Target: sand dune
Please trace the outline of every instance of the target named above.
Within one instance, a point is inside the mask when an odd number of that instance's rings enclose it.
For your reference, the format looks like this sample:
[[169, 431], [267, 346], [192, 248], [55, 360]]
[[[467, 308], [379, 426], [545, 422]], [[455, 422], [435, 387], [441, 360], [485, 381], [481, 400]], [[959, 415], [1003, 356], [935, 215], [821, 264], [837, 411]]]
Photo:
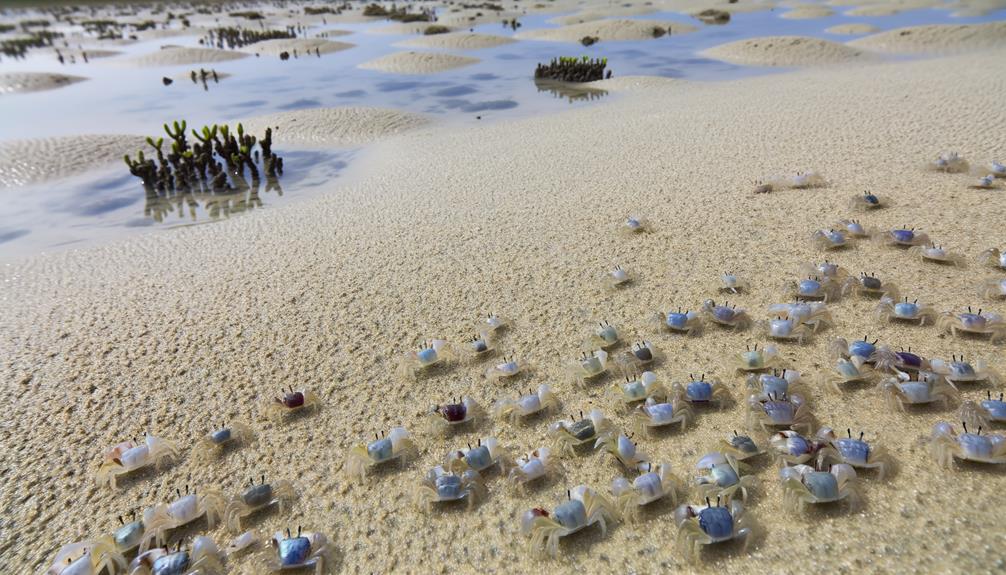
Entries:
[[569, 25], [553, 29], [540, 29], [517, 33], [516, 37], [523, 39], [565, 42], [578, 42], [586, 36], [596, 37], [603, 41], [626, 40], [641, 40], [654, 38], [654, 29], [659, 28], [665, 30], [669, 30], [672, 35], [694, 32], [697, 28], [691, 25], [665, 21], [612, 19], [608, 20], [592, 21]]
[[935, 25], [908, 27], [886, 31], [849, 42], [849, 46], [891, 53], [955, 53], [999, 47], [1006, 45], [1006, 22], [993, 22], [984, 24], [952, 25]]
[[339, 107], [306, 109], [261, 116], [241, 120], [247, 130], [260, 135], [268, 127], [274, 128], [274, 140], [279, 145], [302, 147], [339, 147], [361, 144], [416, 128], [429, 122], [423, 116], [387, 109], [363, 107]]
[[136, 67], [154, 67], [212, 63], [228, 61], [248, 57], [246, 53], [236, 51], [207, 48], [200, 48], [171, 46], [152, 53], [142, 55], [122, 60], [117, 60], [116, 63]]
[[243, 52], [276, 56], [283, 52], [291, 52], [295, 50], [302, 54], [310, 53], [314, 54], [316, 50], [323, 54], [335, 52], [352, 48], [354, 44], [329, 40], [320, 38], [294, 38], [290, 39], [277, 39], [261, 41], [239, 49]]
[[877, 28], [868, 24], [856, 23], [854, 24], [843, 24], [830, 27], [824, 30], [829, 33], [839, 35], [856, 35], [869, 34], [877, 31]]
[[0, 94], [33, 92], [50, 90], [87, 80], [87, 77], [41, 72], [9, 72], [0, 74]]
[[20, 140], [0, 143], [0, 188], [18, 186], [71, 176], [115, 163], [122, 163], [123, 154], [132, 154], [147, 147], [144, 137], [127, 135], [81, 135], [55, 138]]
[[411, 52], [398, 52], [360, 64], [360, 68], [400, 74], [429, 74], [470, 65], [480, 61], [475, 58], [432, 52]]
[[774, 37], [762, 37], [738, 41], [714, 47], [702, 52], [705, 56], [737, 64], [767, 66], [804, 66], [837, 64], [872, 60], [874, 56], [868, 53], [846, 45], [810, 37], [792, 36], [778, 36]]
[[402, 46], [459, 50], [471, 50], [495, 47], [515, 42], [512, 38], [503, 36], [458, 32], [423, 36], [400, 43]]

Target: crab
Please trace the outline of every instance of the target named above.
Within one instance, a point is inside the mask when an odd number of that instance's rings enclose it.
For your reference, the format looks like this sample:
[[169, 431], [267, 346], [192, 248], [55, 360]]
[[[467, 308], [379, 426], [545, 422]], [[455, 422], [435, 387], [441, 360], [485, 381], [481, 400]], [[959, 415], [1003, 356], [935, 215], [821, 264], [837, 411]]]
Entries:
[[590, 353], [583, 351], [581, 357], [568, 365], [566, 369], [567, 374], [582, 386], [586, 385], [587, 380], [599, 377], [606, 373], [608, 369], [607, 361], [608, 359], [608, 353], [601, 348]]
[[615, 265], [614, 267], [606, 272], [603, 277], [603, 282], [609, 289], [615, 289], [628, 286], [634, 279], [632, 274], [619, 265]]
[[672, 399], [668, 402], [660, 403], [649, 397], [643, 404], [638, 406], [632, 413], [633, 424], [637, 433], [642, 434], [650, 429], [668, 426], [676, 423], [680, 424], [682, 431], [693, 417], [693, 413], [689, 404], [678, 399]]
[[818, 249], [829, 250], [840, 249], [849, 247], [848, 239], [846, 233], [842, 230], [829, 229], [827, 230], [822, 229], [814, 232], [811, 237], [811, 241]]
[[855, 282], [851, 284], [853, 293], [858, 296], [879, 297], [887, 296], [894, 300], [898, 299], [899, 293], [897, 285], [892, 282], [884, 282], [873, 273], [869, 274], [861, 272], [860, 276]]
[[222, 562], [224, 557], [213, 540], [205, 536], [196, 536], [193, 540], [189, 549], [183, 551], [181, 540], [174, 552], [167, 548], [158, 547], [139, 554], [129, 565], [129, 575], [204, 575], [223, 574], [224, 570]]
[[939, 156], [928, 165], [929, 169], [946, 173], [962, 173], [969, 170], [969, 163], [956, 152], [941, 152]]
[[134, 511], [129, 522], [124, 521], [122, 516], [118, 517], [120, 525], [114, 532], [112, 536], [116, 551], [121, 554], [125, 555], [132, 552], [138, 548], [142, 540], [145, 530], [142, 515], [138, 519]]
[[806, 325], [800, 323], [796, 320], [780, 316], [773, 319], [762, 320], [757, 323], [758, 329], [767, 338], [784, 341], [795, 341], [801, 345], [810, 337], [813, 332], [812, 328]]
[[941, 465], [948, 468], [952, 467], [954, 458], [966, 461], [991, 464], [1006, 464], [1006, 435], [1000, 434], [988, 434], [982, 435], [982, 427], [978, 427], [976, 434], [967, 431], [967, 422], [962, 422], [964, 433], [959, 436], [948, 422], [939, 422], [934, 426], [930, 446], [931, 455]]
[[996, 248], [991, 248], [983, 251], [978, 257], [978, 261], [980, 264], [989, 266], [1001, 270], [1006, 270], [1006, 250], [1001, 251]]
[[965, 401], [962, 405], [960, 410], [961, 418], [963, 421], [975, 428], [988, 426], [990, 422], [1001, 423], [1006, 423], [1006, 401], [1004, 401], [1004, 394], [1000, 393], [998, 399], [994, 398], [991, 391], [987, 390], [987, 398], [979, 402], [969, 401]]
[[752, 182], [754, 186], [753, 193], [758, 194], [770, 193], [773, 192], [778, 184], [772, 181], [755, 180]]
[[908, 248], [914, 246], [923, 246], [930, 243], [928, 235], [920, 231], [917, 232], [915, 228], [910, 228], [906, 227], [882, 231], [875, 234], [874, 239], [883, 244], [899, 247]]
[[474, 399], [468, 396], [461, 398], [453, 398], [451, 403], [443, 405], [434, 405], [427, 416], [434, 431], [445, 433], [467, 423], [472, 422], [482, 416], [482, 409]]
[[749, 428], [754, 429], [761, 428], [765, 433], [780, 427], [792, 429], [798, 431], [803, 430], [809, 432], [813, 425], [813, 418], [803, 398], [797, 394], [771, 394], [767, 395], [754, 395], [749, 398], [748, 405], [747, 420]]
[[825, 179], [818, 173], [814, 171], [804, 172], [799, 171], [789, 178], [788, 185], [794, 189], [808, 189], [812, 188], [823, 187], [827, 185]]
[[867, 335], [861, 340], [848, 341], [840, 337], [835, 338], [830, 342], [828, 347], [831, 355], [834, 359], [859, 357], [863, 359], [865, 363], [871, 364], [880, 369], [886, 369], [895, 364], [896, 358], [894, 352], [884, 345], [877, 346], [879, 340], [869, 341]]
[[734, 430], [732, 435], [720, 440], [718, 448], [722, 454], [731, 456], [738, 461], [742, 461], [765, 453], [765, 450], [759, 447], [752, 438], [746, 435], [740, 435]]
[[769, 373], [749, 374], [746, 380], [746, 385], [757, 394], [765, 395], [772, 394], [790, 394], [794, 393], [801, 394], [805, 393], [805, 386], [803, 385], [801, 373], [797, 370], [781, 369], [783, 370], [774, 369]]
[[229, 425], [220, 427], [204, 436], [197, 444], [193, 450], [194, 457], [206, 462], [235, 444], [247, 444], [253, 442], [255, 437], [254, 431], [247, 425], [241, 422], [235, 421]]
[[993, 175], [999, 178], [1006, 178], [1006, 165], [996, 160], [992, 160], [989, 165], [989, 169]]
[[505, 447], [501, 446], [496, 438], [489, 437], [484, 439], [479, 439], [474, 447], [469, 443], [467, 447], [447, 452], [444, 467], [454, 473], [463, 473], [467, 471], [474, 471], [482, 474], [497, 466], [504, 475], [512, 464], [509, 452]]
[[520, 396], [516, 399], [505, 398], [495, 402], [492, 407], [493, 416], [499, 418], [510, 418], [511, 422], [515, 424], [523, 417], [531, 416], [545, 411], [558, 409], [559, 403], [548, 384], [541, 384], [536, 392], [529, 389], [528, 394]]
[[464, 471], [460, 475], [446, 470], [441, 466], [437, 466], [426, 473], [423, 481], [415, 488], [414, 497], [417, 505], [428, 510], [436, 503], [452, 503], [467, 499], [467, 505], [470, 510], [484, 490], [481, 476], [477, 471], [471, 470]]
[[700, 335], [703, 323], [702, 318], [698, 313], [688, 310], [682, 311], [680, 307], [675, 311], [670, 311], [666, 313], [660, 312], [656, 314], [655, 319], [660, 329], [674, 333], [682, 333], [688, 335]]
[[702, 311], [708, 319], [714, 323], [727, 327], [738, 329], [746, 329], [751, 322], [750, 318], [743, 308], [739, 309], [725, 301], [722, 305], [717, 305], [714, 300], [708, 299], [703, 302]]
[[677, 497], [676, 491], [681, 484], [680, 480], [671, 473], [671, 466], [667, 463], [662, 463], [655, 466], [650, 462], [639, 468], [639, 475], [630, 482], [626, 477], [618, 477], [612, 481], [611, 492], [622, 517], [631, 522], [638, 521], [641, 508], [664, 498], [669, 498], [672, 505], [676, 505]]
[[[834, 226], [842, 230], [850, 237], [857, 238], [868, 238], [872, 236], [872, 233], [866, 229], [858, 219], [842, 219]], [[861, 196], [857, 196], [858, 199]]]
[[587, 343], [587, 345], [593, 348], [607, 349], [618, 344], [620, 340], [620, 336], [617, 328], [606, 321], [602, 321], [594, 328], [592, 334]]
[[974, 364], [965, 361], [964, 356], [952, 355], [950, 362], [940, 359], [934, 359], [929, 363], [932, 371], [944, 377], [950, 384], [955, 386], [959, 383], [971, 383], [985, 381], [992, 385], [998, 385], [1001, 378], [998, 371], [988, 365], [985, 360], [976, 360]]
[[652, 397], [659, 397], [663, 398], [667, 396], [667, 392], [663, 385], [657, 381], [657, 376], [652, 372], [646, 371], [635, 377], [625, 376], [625, 383], [612, 384], [611, 388], [613, 394], [617, 396], [618, 400], [627, 407], [638, 402], [643, 401]]
[[837, 358], [834, 371], [827, 372], [822, 374], [822, 383], [828, 386], [837, 393], [842, 393], [842, 385], [865, 384], [872, 384], [876, 377], [874, 371], [871, 366], [867, 364], [865, 359], [860, 356], [853, 356], [849, 359], [843, 358]]
[[742, 501], [747, 502], [747, 490], [757, 485], [757, 479], [752, 475], [745, 474], [747, 466], [737, 461], [733, 456], [717, 452], [707, 454], [701, 458], [696, 465], [696, 470], [707, 471], [707, 475], [703, 475], [695, 477], [699, 498], [715, 497], [729, 503], [739, 491]]
[[108, 485], [114, 490], [117, 485], [117, 477], [129, 474], [152, 465], [159, 470], [166, 460], [176, 459], [178, 455], [178, 448], [170, 441], [145, 433], [143, 443], [135, 440], [118, 443], [103, 454], [103, 460], [96, 474], [96, 480], [99, 485]]
[[594, 446], [596, 450], [602, 449], [610, 454], [627, 469], [635, 469], [649, 461], [649, 457], [644, 453], [637, 450], [637, 444], [633, 441], [631, 436], [620, 434], [617, 437], [613, 434], [608, 434], [597, 438]]
[[785, 430], [774, 433], [770, 438], [770, 444], [776, 457], [783, 466], [801, 464], [811, 460], [823, 446], [816, 440], [806, 437], [795, 431], [789, 430]]
[[978, 295], [987, 299], [1001, 299], [1006, 298], [1006, 279], [994, 278], [987, 278], [978, 285]]
[[922, 326], [928, 321], [933, 324], [938, 314], [930, 304], [919, 304], [918, 300], [910, 301], [907, 296], [901, 301], [896, 301], [888, 296], [883, 296], [875, 309], [874, 314], [878, 320], [913, 322], [917, 322]]
[[365, 479], [367, 468], [379, 466], [397, 459], [403, 466], [409, 457], [417, 454], [417, 450], [407, 431], [404, 427], [393, 427], [389, 433], [382, 436], [376, 433], [374, 441], [364, 444], [359, 444], [351, 449], [347, 455], [344, 465], [344, 470], [348, 476], [354, 478], [358, 477], [362, 483]]
[[745, 352], [741, 352], [734, 358], [733, 363], [736, 370], [743, 372], [754, 372], [768, 370], [780, 366], [781, 361], [779, 357], [778, 352], [774, 345], [769, 344], [759, 349], [757, 342], [754, 346], [748, 345]]
[[909, 253], [925, 262], [929, 262], [951, 266], [962, 267], [967, 267], [964, 256], [948, 251], [941, 246], [933, 243], [927, 246], [921, 245], [917, 245], [909, 248]]
[[508, 473], [508, 479], [516, 485], [522, 487], [547, 475], [555, 472], [559, 469], [559, 465], [548, 447], [541, 447], [517, 458]]
[[467, 342], [468, 349], [475, 358], [480, 358], [489, 355], [496, 347], [495, 339], [490, 332], [482, 332], [472, 335]]
[[805, 300], [821, 300], [826, 303], [839, 300], [846, 293], [848, 284], [844, 284], [831, 277], [809, 276], [807, 278], [796, 281], [792, 280], [784, 283], [782, 287], [783, 293], [788, 297], [793, 297]]
[[306, 389], [295, 390], [291, 385], [283, 394], [281, 398], [275, 398], [266, 401], [264, 408], [267, 417], [274, 420], [282, 418], [288, 414], [293, 414], [309, 410], [316, 410], [320, 408], [320, 400], [313, 392]]
[[845, 282], [849, 277], [849, 272], [839, 264], [826, 259], [820, 262], [806, 262], [800, 266], [800, 275], [814, 276], [832, 279], [839, 283]]
[[989, 190], [998, 188], [998, 184], [995, 175], [991, 174], [987, 174], [980, 177], [969, 186], [973, 189]]
[[854, 210], [865, 211], [886, 207], [890, 204], [885, 198], [876, 195], [868, 191], [864, 191], [862, 195], [855, 195], [850, 198], [849, 207]]
[[478, 326], [480, 333], [487, 334], [495, 334], [495, 332], [504, 330], [513, 323], [509, 319], [502, 317], [490, 312], [491, 313], [487, 313], [486, 318], [482, 320], [480, 326]]
[[834, 321], [826, 303], [819, 301], [797, 301], [790, 303], [771, 304], [768, 309], [770, 314], [785, 319], [792, 320], [794, 325], [807, 325], [811, 331], [816, 333], [821, 328], [831, 325]]
[[957, 401], [957, 392], [955, 388], [945, 382], [942, 376], [931, 372], [919, 371], [914, 380], [908, 373], [898, 371], [896, 376], [889, 377], [881, 381], [878, 387], [883, 394], [890, 409], [899, 409], [906, 412], [908, 406], [928, 405], [934, 403], [942, 403], [944, 408], [948, 407], [949, 401]]
[[261, 537], [258, 531], [250, 530], [242, 533], [232, 539], [224, 549], [225, 556], [229, 557], [240, 554], [260, 543]]
[[606, 534], [608, 521], [618, 520], [619, 514], [615, 505], [605, 496], [584, 485], [567, 490], [567, 500], [555, 508], [551, 514], [543, 508], [534, 508], [527, 511], [521, 516], [521, 532], [530, 538], [528, 548], [533, 555], [544, 552], [553, 558], [558, 555], [560, 538], [569, 536], [595, 524], [601, 525], [602, 534]]
[[748, 281], [736, 275], [735, 272], [727, 271], [720, 275], [718, 283], [715, 287], [716, 291], [721, 292], [729, 292], [733, 294], [737, 294], [741, 292], [745, 292], [750, 290], [750, 285]]
[[145, 510], [143, 516], [145, 531], [139, 547], [141, 554], [151, 548], [154, 543], [158, 546], [162, 546], [166, 540], [167, 532], [188, 525], [205, 516], [211, 531], [224, 515], [225, 501], [221, 493], [214, 490], [209, 490], [198, 496], [194, 491], [190, 493], [187, 485], [184, 493], [176, 488], [177, 499], [169, 503], [159, 503]]
[[1001, 315], [991, 312], [982, 313], [981, 309], [974, 313], [969, 306], [966, 313], [943, 312], [937, 320], [937, 327], [942, 331], [950, 331], [955, 337], [960, 333], [975, 335], [989, 335], [991, 343], [1006, 341], [1006, 320]]
[[597, 409], [592, 409], [585, 419], [581, 410], [579, 419], [571, 416], [569, 420], [564, 420], [552, 423], [548, 429], [548, 434], [555, 443], [557, 451], [564, 455], [573, 455], [575, 447], [594, 443], [599, 439], [613, 432], [613, 424]]
[[821, 471], [805, 464], [799, 464], [780, 469], [780, 477], [782, 481], [784, 505], [792, 509], [801, 511], [809, 504], [823, 504], [847, 501], [850, 511], [857, 510], [859, 503], [859, 496], [855, 469], [851, 465], [839, 463], [831, 466], [828, 471]]
[[847, 438], [842, 438], [837, 436], [831, 428], [824, 427], [817, 431], [816, 437], [821, 446], [818, 452], [818, 467], [830, 459], [834, 462], [846, 464], [859, 469], [878, 469], [878, 479], [883, 480], [885, 476], [893, 467], [893, 462], [884, 448], [879, 446], [874, 446], [863, 440], [865, 434], [861, 432], [858, 439], [852, 437], [851, 428], [847, 428]]
[[623, 221], [620, 227], [621, 231], [626, 234], [631, 235], [649, 232], [651, 231], [651, 226], [648, 220], [645, 217], [629, 215]]
[[514, 355], [504, 355], [501, 362], [487, 369], [484, 374], [485, 378], [491, 382], [495, 383], [503, 379], [513, 377], [529, 369], [529, 364], [524, 360], [517, 360]]
[[110, 537], [105, 536], [97, 539], [88, 540], [65, 545], [58, 551], [49, 568], [45, 571], [45, 575], [98, 575], [106, 572], [110, 575], [117, 575], [121, 573], [126, 573], [127, 565], [125, 558], [116, 550], [116, 546]]
[[313, 567], [316, 575], [320, 575], [326, 572], [325, 564], [328, 560], [328, 554], [327, 539], [324, 534], [317, 532], [305, 532], [298, 526], [296, 537], [292, 536], [290, 529], [287, 529], [285, 533], [278, 531], [272, 537], [271, 544], [276, 554], [270, 558], [266, 564], [270, 574], [289, 570], [300, 570]]
[[708, 499], [705, 506], [697, 505], [681, 505], [675, 511], [675, 522], [678, 526], [677, 547], [689, 562], [694, 562], [699, 559], [701, 546], [716, 544], [737, 539], [742, 542], [742, 551], [746, 551], [748, 542], [753, 534], [753, 528], [748, 526], [742, 505], [738, 500], [731, 501], [728, 507], [717, 501], [715, 507]]
[[729, 391], [718, 379], [711, 379], [707, 381], [704, 373], [697, 379], [693, 374], [689, 374], [689, 382], [683, 385], [676, 382], [672, 385], [672, 393], [676, 399], [687, 402], [693, 405], [702, 405], [714, 403], [721, 409], [731, 398]]
[[434, 339], [421, 343], [418, 349], [407, 352], [400, 361], [398, 368], [398, 375], [403, 379], [414, 380], [419, 372], [439, 365], [443, 365], [453, 359], [454, 355], [452, 346], [448, 341], [441, 339]]
[[633, 372], [637, 371], [641, 368], [659, 362], [663, 359], [663, 355], [652, 342], [645, 340], [641, 340], [632, 344], [629, 349], [620, 355], [617, 360], [622, 367], [623, 372]]

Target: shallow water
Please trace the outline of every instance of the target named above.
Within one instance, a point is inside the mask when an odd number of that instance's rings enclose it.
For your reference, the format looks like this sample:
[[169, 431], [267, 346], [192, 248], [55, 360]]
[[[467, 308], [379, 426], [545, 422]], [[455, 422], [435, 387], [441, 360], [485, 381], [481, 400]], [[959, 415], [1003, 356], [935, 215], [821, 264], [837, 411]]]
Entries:
[[[162, 45], [198, 46], [198, 36], [169, 37], [118, 47], [122, 56], [62, 66], [51, 53], [36, 52], [24, 60], [0, 59], [0, 71], [54, 71], [85, 76], [91, 80], [52, 91], [0, 96], [0, 113], [5, 125], [0, 140], [93, 133], [159, 134], [163, 122], [186, 118], [190, 126], [223, 122], [275, 112], [317, 107], [367, 105], [425, 113], [449, 122], [498, 121], [585, 105], [611, 96], [604, 91], [533, 82], [530, 76], [536, 64], [562, 54], [606, 57], [615, 75], [652, 75], [716, 82], [754, 74], [780, 73], [786, 69], [737, 66], [697, 56], [702, 49], [754, 36], [798, 34], [844, 41], [852, 37], [828, 34], [825, 29], [838, 24], [868, 23], [882, 30], [905, 26], [947, 22], [968, 23], [1003, 19], [1006, 11], [975, 18], [952, 18], [946, 10], [917, 10], [884, 17], [849, 17], [839, 12], [827, 18], [797, 21], [779, 17], [786, 9], [734, 15], [728, 25], [705, 25], [683, 14], [653, 13], [634, 18], [677, 21], [699, 26], [698, 32], [642, 41], [600, 42], [592, 46], [527, 40], [488, 49], [450, 52], [481, 58], [478, 64], [431, 75], [399, 75], [357, 68], [359, 64], [392, 52], [422, 49], [393, 46], [414, 36], [372, 33], [389, 22], [383, 20], [359, 24], [331, 24], [310, 29], [307, 36], [314, 37], [328, 30], [348, 30], [351, 34], [330, 39], [355, 44], [354, 48], [320, 56], [304, 55], [285, 61], [270, 55], [201, 66], [232, 75], [204, 86], [180, 78], [199, 65], [150, 68], [117, 67], [114, 60], [155, 51]], [[351, 159], [352, 151], [293, 152], [275, 147], [286, 160], [286, 173], [280, 181], [282, 191], [251, 191], [226, 197], [147, 198], [141, 185], [122, 167], [26, 188], [0, 190], [0, 244], [6, 257], [112, 238], [141, 230], [218, 221], [252, 210], [264, 209], [323, 189]], [[561, 13], [521, 17], [519, 31], [556, 26], [548, 22]], [[515, 32], [503, 22], [473, 26], [473, 32], [509, 36]], [[8, 14], [1, 21], [23, 20], [30, 16]], [[177, 78], [171, 86], [162, 85], [163, 76]]]

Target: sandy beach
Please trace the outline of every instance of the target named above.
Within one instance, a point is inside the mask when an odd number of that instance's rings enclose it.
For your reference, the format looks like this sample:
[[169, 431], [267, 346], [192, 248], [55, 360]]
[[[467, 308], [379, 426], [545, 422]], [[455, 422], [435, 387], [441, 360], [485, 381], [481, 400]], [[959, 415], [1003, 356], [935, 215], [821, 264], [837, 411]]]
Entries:
[[[624, 77], [595, 83], [613, 95], [588, 107], [508, 121], [458, 124], [376, 107], [304, 110], [250, 119], [250, 131], [278, 125], [277, 142], [330, 146], [369, 143], [327, 193], [210, 225], [183, 227], [12, 259], [0, 267], [0, 388], [9, 405], [0, 433], [1, 573], [40, 573], [61, 545], [114, 531], [117, 517], [172, 498], [174, 488], [219, 489], [230, 498], [254, 476], [293, 481], [301, 495], [289, 511], [264, 513], [248, 523], [262, 534], [300, 526], [329, 536], [333, 573], [656, 573], [674, 569], [699, 573], [990, 573], [1006, 568], [1001, 510], [1006, 465], [938, 467], [927, 451], [932, 424], [957, 417], [956, 407], [892, 411], [873, 387], [837, 394], [816, 382], [833, 365], [826, 348], [832, 337], [873, 338], [935, 358], [961, 354], [1006, 370], [1002, 344], [944, 334], [934, 327], [877, 322], [875, 300], [851, 295], [830, 306], [836, 322], [804, 344], [778, 344], [787, 367], [803, 372], [817, 425], [858, 432], [890, 452], [898, 471], [882, 481], [868, 471], [859, 476], [864, 506], [852, 514], [840, 506], [797, 513], [784, 508], [777, 468], [767, 456], [752, 463], [758, 481], [745, 507], [756, 528], [746, 553], [730, 544], [703, 552], [701, 563], [688, 564], [677, 551], [672, 503], [663, 500], [640, 521], [590, 529], [562, 542], [558, 560], [530, 556], [519, 526], [525, 509], [558, 505], [571, 487], [585, 483], [604, 493], [624, 469], [608, 454], [588, 453], [563, 460], [564, 472], [522, 492], [495, 472], [477, 505], [418, 510], [411, 495], [424, 474], [450, 451], [491, 436], [518, 455], [548, 443], [546, 427], [566, 414], [598, 408], [626, 432], [631, 418], [609, 391], [617, 376], [581, 387], [564, 372], [595, 323], [608, 320], [631, 342], [647, 339], [667, 356], [653, 371], [668, 386], [695, 372], [722, 379], [733, 399], [724, 409], [702, 408], [687, 429], [636, 436], [638, 447], [690, 484], [679, 502], [695, 502], [694, 463], [735, 430], [743, 433], [748, 389], [728, 361], [747, 345], [766, 341], [754, 328], [738, 332], [709, 325], [698, 338], [659, 333], [650, 320], [659, 311], [700, 307], [726, 269], [750, 280], [751, 292], [726, 298], [761, 320], [803, 263], [829, 258], [853, 273], [874, 272], [942, 312], [970, 305], [1004, 313], [1006, 303], [981, 301], [973, 286], [996, 272], [974, 262], [981, 250], [1003, 246], [1004, 190], [971, 190], [972, 174], [938, 174], [922, 167], [942, 151], [955, 150], [978, 166], [1006, 156], [1005, 45], [985, 38], [964, 50], [944, 33], [926, 32], [888, 43], [882, 33], [845, 44], [809, 38], [797, 43], [764, 37], [713, 48], [707, 56], [732, 62], [801, 69], [719, 82]], [[444, 338], [461, 347], [489, 311], [512, 319], [498, 349], [531, 363], [529, 374], [493, 383], [481, 375], [499, 358], [457, 360], [407, 381], [395, 374], [400, 357], [426, 339]], [[914, 226], [969, 260], [965, 269], [923, 263], [901, 250], [866, 241], [827, 255], [810, 243], [811, 233], [854, 215], [872, 230]], [[518, 424], [487, 417], [446, 437], [428, 431], [429, 408], [468, 395], [485, 407], [543, 383], [552, 385], [562, 409]], [[124, 479], [114, 491], [93, 481], [102, 449], [145, 431], [175, 441], [184, 455], [165, 469]], [[340, 472], [348, 450], [400, 424], [412, 432], [420, 454], [403, 467], [384, 467], [359, 484]], [[190, 456], [191, 448], [221, 421], [252, 425], [258, 439], [206, 464]], [[475, 63], [475, 57], [438, 52], [399, 52], [370, 62], [378, 71], [415, 73]], [[267, 420], [262, 406], [291, 386], [318, 394], [321, 410], [275, 422]], [[532, 37], [569, 42], [589, 32], [607, 39], [640, 38], [640, 19], [587, 29], [593, 20]], [[133, 64], [214, 62], [246, 56], [244, 52], [177, 48], [130, 60]], [[823, 174], [827, 186], [754, 195], [754, 180], [810, 170]], [[863, 214], [849, 211], [849, 200], [866, 189], [887, 197], [892, 207]], [[227, 573], [259, 573], [263, 551], [229, 558]], [[628, 214], [648, 217], [653, 232], [626, 237], [618, 228]], [[637, 278], [621, 290], [607, 289], [601, 279], [616, 264]], [[883, 60], [880, 51], [953, 53], [921, 60]], [[0, 154], [0, 163], [43, 153], [52, 141]], [[977, 400], [1002, 386], [963, 386], [962, 399]], [[440, 36], [447, 48], [476, 48], [466, 35]], [[224, 544], [234, 535], [199, 523], [197, 530]], [[103, 157], [118, 158], [118, 148], [108, 141]]]

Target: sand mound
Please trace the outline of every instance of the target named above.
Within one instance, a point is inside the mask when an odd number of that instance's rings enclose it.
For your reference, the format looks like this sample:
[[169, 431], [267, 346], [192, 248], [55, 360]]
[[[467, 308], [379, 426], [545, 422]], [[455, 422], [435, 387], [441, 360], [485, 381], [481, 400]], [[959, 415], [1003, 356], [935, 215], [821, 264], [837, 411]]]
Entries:
[[602, 80], [578, 84], [580, 87], [592, 89], [619, 92], [643, 91], [659, 89], [675, 84], [680, 85], [683, 81], [666, 77], [650, 76], [623, 76]]
[[480, 61], [475, 58], [440, 53], [422, 52], [397, 52], [359, 65], [360, 68], [376, 70], [384, 72], [404, 74], [430, 74], [474, 64]]
[[88, 79], [84, 77], [50, 73], [15, 72], [0, 74], [0, 94], [33, 92], [49, 90], [58, 88]]
[[[106, 58], [121, 55], [122, 51], [108, 50], [96, 48], [93, 49], [72, 47], [74, 48], [59, 47], [58, 50], [68, 61], [71, 57], [81, 61], [86, 53], [88, 60]], [[54, 57], [57, 56], [57, 49], [49, 49], [46, 51]]]
[[857, 24], [845, 24], [833, 26], [825, 30], [827, 33], [839, 35], [855, 35], [868, 34], [876, 32], [877, 28], [868, 24], [855, 23]]
[[621, 6], [605, 8], [583, 10], [570, 15], [561, 16], [548, 20], [552, 23], [564, 26], [605, 19], [605, 18], [642, 15], [652, 13], [657, 10], [651, 6], [637, 6]]
[[781, 15], [782, 18], [791, 19], [814, 19], [827, 17], [833, 15], [834, 11], [825, 6], [811, 5], [797, 7]]
[[462, 32], [458, 33], [439, 34], [421, 37], [402, 42], [401, 45], [414, 47], [469, 50], [495, 47], [515, 42], [510, 37]]
[[396, 23], [385, 26], [366, 30], [369, 33], [395, 35], [423, 34], [428, 27], [435, 25], [445, 25], [441, 22], [413, 22], [411, 23]]
[[356, 145], [413, 129], [427, 123], [427, 119], [421, 116], [389, 109], [362, 107], [336, 107], [298, 110], [256, 117], [242, 121], [246, 130], [256, 134], [263, 133], [268, 126], [274, 128], [274, 140], [279, 145], [310, 147], [335, 147]]
[[325, 54], [352, 48], [356, 45], [349, 43], [339, 42], [316, 38], [293, 38], [291, 39], [278, 39], [261, 41], [242, 48], [242, 52], [277, 56], [284, 52], [291, 52], [295, 50], [302, 54], [319, 52]]
[[248, 57], [246, 53], [234, 51], [205, 48], [198, 48], [173, 46], [164, 48], [156, 52], [119, 61], [126, 65], [137, 67], [152, 67], [210, 63], [228, 61]]
[[0, 188], [18, 186], [65, 177], [81, 173], [117, 162], [121, 164], [124, 153], [133, 154], [147, 146], [144, 137], [128, 135], [83, 135], [77, 136], [12, 141], [0, 143]]
[[842, 44], [814, 38], [797, 36], [776, 36], [747, 39], [717, 46], [702, 52], [704, 56], [737, 64], [768, 66], [798, 66], [836, 64], [868, 60], [873, 57], [865, 52]]
[[517, 33], [516, 37], [523, 39], [565, 42], [578, 42], [586, 36], [595, 37], [602, 41], [633, 40], [640, 40], [654, 38], [654, 29], [658, 27], [665, 30], [669, 30], [672, 35], [692, 32], [698, 29], [694, 26], [673, 22], [649, 20], [623, 20], [603, 20], [565, 26], [553, 29], [541, 29]]
[[929, 52], [954, 53], [994, 48], [1006, 45], [1006, 22], [992, 22], [985, 24], [955, 25], [932, 25], [900, 28], [879, 33], [852, 41], [848, 45], [866, 49], [895, 53], [914, 53]]

